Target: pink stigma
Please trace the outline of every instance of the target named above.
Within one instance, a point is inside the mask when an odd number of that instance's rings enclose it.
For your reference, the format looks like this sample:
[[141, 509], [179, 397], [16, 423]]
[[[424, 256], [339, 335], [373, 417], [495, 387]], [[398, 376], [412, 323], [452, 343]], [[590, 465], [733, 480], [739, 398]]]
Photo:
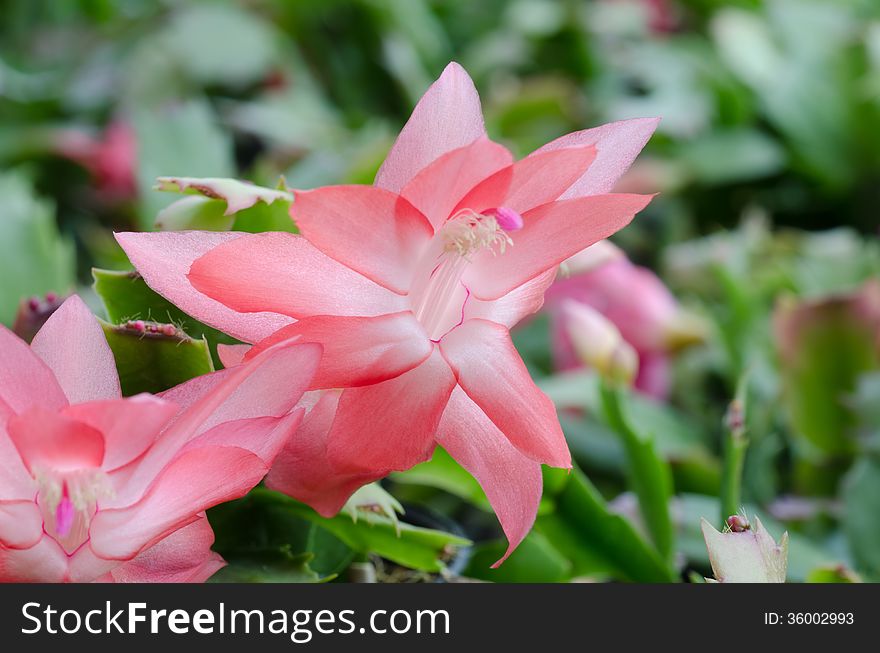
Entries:
[[496, 220], [499, 226], [506, 232], [516, 231], [522, 228], [524, 224], [522, 216], [517, 212], [507, 207], [502, 206], [484, 211], [484, 215], [492, 215]]
[[67, 536], [71, 529], [74, 519], [76, 511], [69, 497], [66, 484], [65, 484], [62, 497], [56, 509], [55, 524], [57, 535], [62, 538]]

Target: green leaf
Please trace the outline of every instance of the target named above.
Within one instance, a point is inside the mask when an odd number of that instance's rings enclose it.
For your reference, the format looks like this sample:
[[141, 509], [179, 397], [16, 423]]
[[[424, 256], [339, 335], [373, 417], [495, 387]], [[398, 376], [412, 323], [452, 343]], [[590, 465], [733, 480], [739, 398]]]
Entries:
[[671, 564], [674, 553], [674, 533], [670, 513], [670, 502], [673, 492], [671, 471], [667, 462], [661, 458], [656, 449], [654, 439], [632, 429], [622, 404], [620, 389], [604, 382], [599, 385], [605, 419], [619, 435], [627, 452], [629, 485], [634, 491], [639, 501], [640, 514], [660, 555]]
[[638, 582], [670, 582], [676, 580], [672, 570], [625, 518], [612, 512], [603, 498], [582, 472], [575, 467], [567, 478], [560, 477], [554, 470], [551, 474], [556, 477], [551, 483], [545, 483], [545, 492], [550, 493], [552, 485], [561, 484], [553, 494], [555, 510], [538, 518], [535, 527], [557, 550], [572, 563], [572, 576], [606, 576], [619, 580]]
[[331, 533], [355, 551], [363, 553], [374, 553], [403, 566], [430, 572], [441, 572], [445, 566], [444, 561], [456, 548], [471, 545], [468, 540], [445, 532], [417, 527], [406, 523], [395, 524], [392, 520], [378, 514], [364, 513], [355, 521], [347, 514], [342, 513], [330, 518], [323, 518], [307, 506], [282, 495], [258, 490], [251, 494], [258, 493], [267, 500], [276, 502], [287, 510], [290, 515], [309, 520], [317, 526]]
[[477, 481], [463, 468], [441, 447], [436, 447], [432, 459], [403, 472], [398, 472], [391, 475], [391, 479], [401, 483], [425, 485], [446, 491], [484, 510], [492, 512], [492, 509], [484, 492]]
[[819, 462], [828, 457], [846, 457], [856, 450], [855, 432], [856, 417], [845, 399], [855, 391], [858, 380], [863, 373], [876, 369], [880, 363], [880, 283], [868, 282], [858, 292], [802, 302], [792, 299], [780, 303], [774, 314], [774, 327], [784, 383], [784, 396], [793, 429], [798, 438], [796, 452], [806, 460]]
[[[119, 374], [123, 395], [130, 396], [141, 392], [158, 393], [195, 377], [214, 371], [209, 349], [206, 340], [194, 340], [172, 325], [160, 325], [156, 323], [140, 323], [145, 328], [139, 329], [137, 323], [114, 325], [101, 321], [105, 336], [114, 356]], [[172, 336], [159, 332], [151, 332], [151, 327], [160, 331], [165, 327]]]
[[272, 231], [296, 232], [296, 228], [288, 213], [294, 196], [288, 191], [265, 188], [234, 179], [222, 178], [159, 177], [155, 190], [191, 195], [164, 208], [158, 215], [154, 226], [161, 230], [180, 230], [197, 229], [219, 231], [232, 229], [251, 232]]
[[752, 129], [733, 129], [722, 131], [714, 131], [684, 145], [680, 154], [683, 162], [697, 181], [709, 185], [717, 185], [755, 180], [778, 173], [786, 163], [784, 151], [776, 142], [760, 132]]
[[863, 582], [860, 576], [843, 565], [827, 566], [817, 568], [811, 571], [808, 575], [805, 582], [810, 583], [818, 583], [827, 584], [831, 583], [842, 584], [846, 584], [859, 583]]
[[184, 6], [175, 15], [166, 32], [162, 34], [163, 44], [171, 50], [175, 59], [192, 78], [205, 84], [225, 84], [231, 86], [238, 86], [259, 80], [267, 75], [276, 57], [279, 41], [271, 25], [259, 18], [257, 14], [221, 3], [197, 3], [190, 6]]
[[[624, 409], [633, 429], [638, 432], [651, 433], [655, 439], [658, 451], [668, 459], [706, 458], [708, 452], [699, 427], [686, 416], [672, 407], [637, 393], [632, 393], [623, 400]], [[601, 408], [598, 377], [590, 371], [576, 371], [539, 379], [537, 384], [554, 402], [558, 409], [574, 408], [585, 411], [591, 419], [601, 420], [607, 426], [607, 421]]]
[[318, 579], [329, 579], [343, 572], [354, 556], [354, 552], [337, 538], [306, 520], [291, 514], [287, 507], [271, 499], [271, 494], [265, 491], [253, 491], [246, 497], [214, 507], [208, 511], [209, 520], [216, 535], [214, 549], [228, 561], [231, 567], [242, 568], [241, 573], [260, 573], [263, 582], [282, 581], [294, 574], [290, 582], [313, 582]]
[[293, 554], [285, 550], [263, 552], [260, 556], [255, 554], [248, 558], [241, 558], [231, 562], [212, 577], [209, 582], [220, 583], [312, 583], [321, 582], [321, 578], [309, 565], [314, 556], [310, 553]]
[[843, 484], [842, 501], [845, 508], [843, 519], [843, 527], [857, 568], [875, 578], [880, 577], [880, 462], [875, 455], [867, 455], [856, 463], [846, 476]]
[[572, 564], [540, 533], [532, 531], [520, 544], [507, 560], [498, 568], [492, 570], [491, 565], [503, 556], [508, 546], [507, 540], [502, 539], [494, 540], [477, 545], [473, 548], [468, 564], [463, 574], [465, 576], [498, 583], [532, 583], [565, 582], [571, 578]]
[[[176, 325], [193, 338], [208, 340], [213, 354], [217, 343], [232, 344], [238, 341], [198, 321], [186, 314], [148, 287], [143, 279], [137, 272], [104, 270], [96, 268], [92, 270], [95, 291], [104, 304], [109, 320], [116, 325], [131, 320], [145, 320], [172, 323]], [[214, 357], [215, 364], [219, 365], [218, 359]]]
[[221, 131], [209, 106], [203, 102], [191, 101], [168, 110], [142, 108], [134, 113], [133, 122], [136, 131], [138, 144], [138, 163], [137, 174], [139, 194], [141, 205], [139, 213], [140, 225], [145, 229], [150, 229], [160, 211], [173, 201], [171, 197], [152, 191], [155, 179], [164, 176], [230, 177], [235, 171], [232, 155], [232, 144], [228, 135]]
[[37, 198], [28, 182], [21, 174], [11, 173], [0, 174], [0, 261], [0, 323], [12, 326], [20, 300], [30, 296], [42, 296], [51, 291], [63, 295], [72, 290], [74, 283], [74, 251], [72, 243], [60, 236], [55, 221], [54, 208], [50, 202]]

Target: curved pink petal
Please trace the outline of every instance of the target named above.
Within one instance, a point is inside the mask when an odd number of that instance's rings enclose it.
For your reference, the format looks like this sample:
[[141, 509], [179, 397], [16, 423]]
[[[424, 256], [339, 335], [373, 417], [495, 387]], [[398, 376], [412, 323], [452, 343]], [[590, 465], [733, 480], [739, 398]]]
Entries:
[[523, 319], [537, 312], [543, 306], [545, 292], [553, 283], [557, 275], [557, 268], [553, 267], [497, 299], [485, 301], [472, 296], [467, 300], [464, 310], [464, 320], [475, 319], [483, 319], [498, 323], [511, 329]]
[[35, 546], [25, 549], [8, 549], [0, 546], [0, 582], [37, 583], [59, 583], [67, 579], [68, 558], [59, 545], [50, 537], [43, 537]]
[[298, 342], [320, 344], [323, 348], [321, 361], [310, 386], [311, 389], [323, 389], [362, 386], [381, 382], [399, 375], [417, 366], [431, 354], [433, 346], [419, 323], [410, 311], [375, 317], [317, 316], [303, 319], [255, 345], [248, 355], [248, 359], [280, 341], [296, 337]]
[[[299, 319], [321, 314], [371, 316], [399, 311], [405, 307], [405, 298], [386, 289], [322, 253], [303, 237], [285, 233], [262, 233], [243, 236], [216, 247], [193, 263], [188, 276], [193, 287], [232, 309], [246, 313], [253, 311], [270, 311]], [[283, 324], [249, 342], [257, 342], [278, 330]]]
[[504, 206], [522, 214], [538, 206], [557, 200], [563, 192], [587, 170], [593, 162], [596, 155], [594, 146], [566, 148], [533, 154], [496, 173], [475, 187], [458, 202], [456, 210], [468, 208], [478, 212], [488, 209]]
[[483, 180], [512, 164], [512, 155], [505, 147], [482, 136], [468, 145], [445, 153], [420, 171], [416, 176], [411, 179], [401, 191], [401, 196], [405, 198], [427, 217], [435, 229], [439, 228], [451, 214], [462, 198]]
[[485, 300], [496, 299], [561, 263], [570, 256], [590, 245], [609, 236], [627, 225], [651, 200], [652, 196], [624, 194], [607, 194], [553, 202], [538, 207], [524, 214], [524, 227], [511, 235], [514, 244], [502, 254], [495, 255], [486, 249], [478, 253], [464, 275], [464, 281], [475, 297]]
[[100, 509], [93, 518], [90, 527], [90, 546], [97, 556], [104, 559], [129, 560], [170, 533], [198, 519], [198, 513], [215, 505], [244, 495], [261, 480], [268, 470], [267, 466], [258, 456], [244, 449], [228, 446], [208, 446], [189, 450], [176, 457], [162, 472], [139, 502], [126, 508]]
[[497, 567], [511, 554], [528, 533], [534, 523], [542, 494], [542, 480], [541, 465], [518, 451], [488, 417], [458, 386], [453, 392], [438, 429], [437, 442], [479, 482], [495, 512], [509, 541], [509, 546], [504, 556], [492, 566]]
[[216, 426], [237, 420], [267, 417], [285, 417], [299, 400], [310, 382], [320, 360], [321, 348], [313, 344], [299, 344], [288, 341], [268, 349], [244, 364], [194, 379], [163, 394], [164, 399], [172, 401], [182, 407], [180, 414], [142, 458], [114, 478], [117, 495], [104, 504], [114, 508], [127, 506], [139, 498], [162, 470], [181, 450], [187, 443]]
[[111, 573], [113, 580], [118, 583], [143, 583], [147, 582], [178, 583], [200, 583], [205, 581], [220, 569], [226, 565], [222, 557], [210, 550], [215, 538], [207, 517], [201, 516], [198, 520], [174, 532], [140, 553], [137, 557], [114, 568]]
[[121, 564], [118, 560], [110, 560], [99, 557], [92, 550], [87, 541], [69, 556], [66, 582], [80, 583], [103, 582], [112, 582], [111, 572]]
[[597, 150], [596, 160], [590, 168], [562, 195], [561, 199], [566, 199], [607, 193], [612, 190], [617, 180], [626, 172], [655, 130], [659, 122], [660, 118], [640, 118], [609, 123], [598, 127], [569, 134], [555, 140], [538, 149], [534, 154], [548, 151], [577, 146], [595, 145]]
[[[405, 199], [378, 186], [345, 186], [330, 186], [308, 191], [297, 191], [290, 212], [302, 235], [323, 253], [376, 283], [398, 294], [406, 294], [421, 254], [433, 235], [433, 229], [427, 218]], [[297, 265], [296, 261], [287, 263]]]
[[23, 549], [35, 546], [43, 536], [43, 520], [41, 512], [32, 497], [30, 500], [0, 500], [0, 548]]
[[407, 469], [430, 458], [434, 445], [434, 436], [440, 417], [455, 384], [454, 375], [436, 349], [421, 365], [393, 379], [374, 385], [343, 390], [328, 439], [327, 448], [329, 462], [343, 471], [375, 473]]
[[336, 414], [340, 393], [332, 391], [308, 394], [318, 396], [296, 433], [286, 442], [265, 479], [266, 486], [281, 492], [309, 505], [321, 515], [329, 517], [337, 513], [358, 488], [383, 476], [383, 472], [375, 473], [341, 472], [330, 464], [327, 455], [327, 439]]
[[230, 345], [219, 343], [217, 346], [217, 353], [224, 368], [233, 367], [241, 363], [252, 346], [245, 344], [234, 344]]
[[90, 426], [57, 413], [34, 408], [19, 415], [11, 417], [7, 424], [7, 430], [10, 438], [28, 469], [33, 473], [41, 468], [62, 471], [100, 467], [104, 456], [105, 446], [101, 433]]
[[47, 408], [60, 408], [68, 404], [65, 394], [51, 370], [40, 357], [35, 354], [28, 345], [5, 327], [0, 324], [0, 349], [3, 353], [3, 360], [0, 366], [0, 399], [13, 413], [21, 412], [32, 406], [39, 406]]
[[517, 449], [533, 460], [556, 467], [571, 468], [571, 457], [552, 401], [536, 387], [514, 346], [505, 327], [483, 320], [470, 320], [446, 335], [440, 343], [440, 349], [454, 371], [460, 386]]
[[31, 349], [50, 367], [71, 404], [94, 400], [118, 398], [122, 396], [114, 357], [97, 319], [78, 296], [74, 295], [69, 298], [51, 315], [32, 341]]
[[454, 62], [446, 66], [440, 77], [428, 90], [417, 104], [376, 176], [375, 185], [398, 193], [421, 170], [433, 161], [447, 152], [466, 145], [485, 135], [485, 130], [479, 96], [467, 72], [458, 64]]
[[178, 407], [172, 403], [147, 394], [141, 394], [125, 399], [97, 401], [73, 405], [65, 409], [62, 414], [92, 427], [103, 435], [105, 450], [102, 466], [103, 470], [109, 472], [125, 465], [142, 455], [155, 441], [164, 427], [178, 413]]
[[201, 447], [218, 446], [240, 447], [254, 453], [269, 467], [285, 444], [297, 430], [301, 423], [305, 410], [300, 407], [281, 417], [263, 417], [234, 420], [219, 424], [191, 441], [185, 446], [184, 451]]
[[239, 312], [203, 294], [194, 288], [187, 279], [192, 263], [219, 245], [244, 237], [241, 233], [192, 231], [187, 232], [139, 233], [118, 233], [114, 235], [138, 272], [152, 289], [193, 317], [237, 338], [249, 342], [256, 342], [292, 321], [287, 316], [272, 312], [270, 308]]
[[14, 414], [4, 401], [0, 398], [0, 498], [7, 500], [27, 499], [32, 500], [36, 492], [35, 483], [8, 434], [6, 426], [8, 419]]

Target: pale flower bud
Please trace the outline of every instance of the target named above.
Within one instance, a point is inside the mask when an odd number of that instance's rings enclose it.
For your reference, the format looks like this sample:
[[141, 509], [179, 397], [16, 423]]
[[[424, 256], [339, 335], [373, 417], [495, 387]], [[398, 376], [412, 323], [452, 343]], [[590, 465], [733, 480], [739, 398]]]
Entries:
[[573, 300], [566, 300], [562, 307], [563, 316], [567, 332], [576, 354], [584, 364], [593, 368], [602, 376], [608, 380], [620, 383], [631, 384], [635, 378], [638, 370], [638, 357], [633, 347], [624, 340], [616, 326], [599, 312], [584, 304]]
[[733, 516], [727, 523], [732, 527], [731, 531], [722, 533], [718, 531], [707, 521], [703, 518], [701, 525], [715, 579], [714, 582], [725, 583], [784, 583], [786, 578], [788, 547], [788, 532], [784, 533], [778, 544], [773, 539], [763, 526], [759, 519], [755, 516], [753, 528], [743, 516]]

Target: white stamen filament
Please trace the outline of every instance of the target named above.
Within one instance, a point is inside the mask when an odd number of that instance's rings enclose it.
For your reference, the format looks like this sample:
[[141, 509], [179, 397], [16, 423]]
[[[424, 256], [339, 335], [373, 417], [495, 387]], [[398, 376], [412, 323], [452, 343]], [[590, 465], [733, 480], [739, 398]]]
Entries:
[[447, 221], [438, 234], [442, 238], [443, 250], [427, 284], [418, 301], [414, 311], [416, 317], [431, 336], [442, 335], [437, 332], [461, 281], [463, 275], [473, 256], [484, 249], [488, 249], [494, 255], [503, 254], [508, 246], [512, 246], [513, 242], [509, 235], [502, 229], [493, 215], [477, 213], [469, 208], [458, 212]]

